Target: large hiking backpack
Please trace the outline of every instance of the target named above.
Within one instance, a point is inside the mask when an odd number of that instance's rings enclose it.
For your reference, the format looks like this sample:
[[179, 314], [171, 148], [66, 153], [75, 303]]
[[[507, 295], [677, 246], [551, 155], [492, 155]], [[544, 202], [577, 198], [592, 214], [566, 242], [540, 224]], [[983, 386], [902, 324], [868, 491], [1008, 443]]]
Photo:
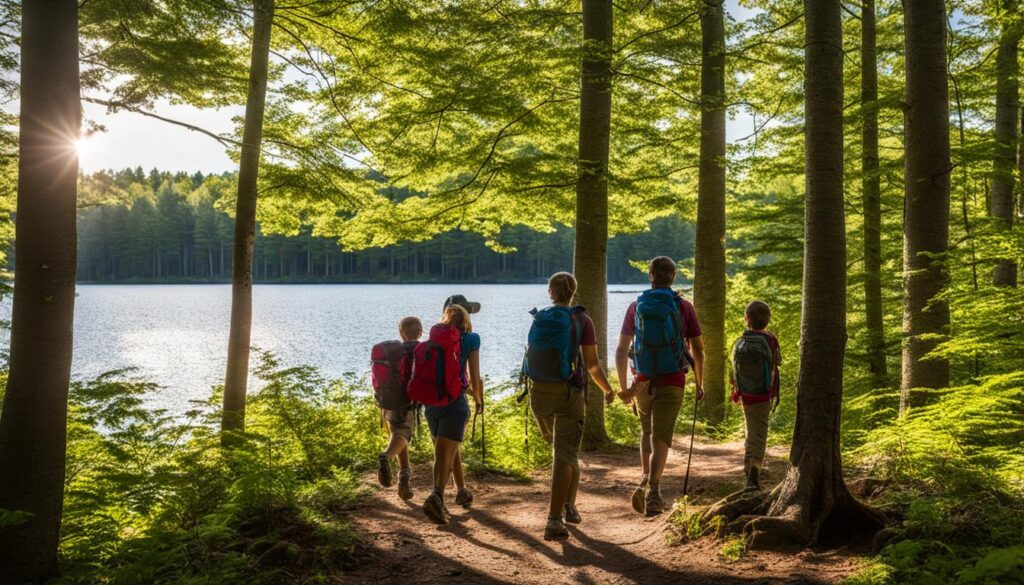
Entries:
[[673, 290], [666, 288], [653, 288], [645, 291], [639, 296], [636, 304], [634, 322], [634, 370], [650, 378], [687, 370], [692, 361], [686, 347], [684, 325], [681, 318], [681, 299]]
[[412, 403], [408, 396], [407, 389], [411, 377], [413, 361], [413, 349], [396, 340], [382, 342], [374, 345], [371, 351], [371, 378], [375, 400], [380, 408], [387, 410], [397, 411], [409, 407]]
[[774, 374], [774, 355], [769, 341], [766, 336], [753, 331], [746, 331], [734, 344], [732, 354], [732, 362], [733, 374], [738, 391], [742, 394], [753, 396], [770, 396], [773, 390]]
[[415, 347], [411, 381], [408, 387], [408, 395], [411, 400], [430, 406], [444, 406], [459, 398], [464, 390], [460, 370], [460, 331], [455, 327], [439, 324], [431, 328], [428, 340], [420, 343]]
[[582, 336], [582, 324], [575, 315], [585, 310], [582, 306], [567, 307], [552, 306], [539, 310], [535, 308], [530, 311], [534, 319], [528, 334], [528, 346], [524, 366], [524, 374], [534, 382], [569, 382], [581, 365], [581, 355], [580, 344]]

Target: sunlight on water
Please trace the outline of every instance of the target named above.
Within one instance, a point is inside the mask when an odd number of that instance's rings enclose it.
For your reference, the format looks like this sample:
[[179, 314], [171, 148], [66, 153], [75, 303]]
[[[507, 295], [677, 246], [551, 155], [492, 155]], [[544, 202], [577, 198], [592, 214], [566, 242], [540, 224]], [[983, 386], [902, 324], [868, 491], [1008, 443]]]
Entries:
[[[330, 378], [351, 372], [364, 377], [368, 372], [370, 347], [377, 342], [396, 337], [397, 320], [406, 315], [417, 315], [428, 328], [440, 315], [445, 297], [458, 292], [483, 305], [480, 313], [473, 316], [474, 329], [482, 336], [481, 363], [484, 374], [494, 380], [505, 379], [518, 373], [530, 320], [529, 309], [547, 304], [545, 285], [257, 285], [254, 289], [253, 345], [274, 352], [285, 366], [304, 364], [314, 365]], [[187, 400], [205, 398], [224, 375], [231, 288], [227, 285], [80, 285], [77, 290], [73, 374], [76, 379], [87, 379], [109, 370], [131, 366], [138, 368], [139, 375], [165, 386], [154, 404], [177, 412], [187, 408]], [[626, 307], [636, 296], [632, 294], [609, 294], [609, 342], [612, 352]], [[640, 291], [641, 285], [612, 285], [610, 291]], [[10, 317], [9, 299], [0, 310], [0, 318]]]

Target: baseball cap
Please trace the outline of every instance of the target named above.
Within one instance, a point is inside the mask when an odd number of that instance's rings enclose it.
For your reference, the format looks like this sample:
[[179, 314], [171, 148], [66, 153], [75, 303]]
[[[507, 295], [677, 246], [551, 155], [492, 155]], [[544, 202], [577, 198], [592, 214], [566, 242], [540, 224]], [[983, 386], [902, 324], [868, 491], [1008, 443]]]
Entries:
[[470, 314], [478, 313], [481, 307], [480, 303], [468, 301], [465, 296], [458, 294], [457, 295], [453, 295], [447, 298], [444, 304], [444, 309], [446, 309], [452, 305], [458, 305], [464, 308]]

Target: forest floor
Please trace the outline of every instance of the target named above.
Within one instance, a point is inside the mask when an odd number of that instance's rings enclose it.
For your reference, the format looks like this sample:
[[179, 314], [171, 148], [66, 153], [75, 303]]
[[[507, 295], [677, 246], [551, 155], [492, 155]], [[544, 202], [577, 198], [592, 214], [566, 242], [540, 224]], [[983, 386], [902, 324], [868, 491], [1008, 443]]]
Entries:
[[[620, 449], [614, 452], [584, 453], [581, 457], [582, 480], [577, 504], [584, 521], [578, 526], [569, 525], [571, 536], [567, 541], [544, 541], [543, 531], [547, 516], [548, 472], [537, 471], [526, 482], [486, 473], [468, 479], [476, 498], [470, 511], [455, 505], [449, 488], [448, 506], [453, 515], [448, 526], [437, 526], [426, 519], [420, 507], [429, 490], [429, 466], [415, 466], [413, 474], [414, 499], [404, 503], [393, 488], [377, 488], [366, 505], [353, 514], [352, 521], [363, 539], [355, 569], [339, 577], [343, 583], [407, 585], [429, 583], [462, 584], [497, 583], [554, 585], [564, 583], [624, 584], [837, 583], [860, 569], [870, 549], [802, 550], [747, 552], [736, 562], [721, 557], [722, 543], [711, 536], [676, 546], [669, 545], [668, 512], [649, 520], [631, 510], [629, 498], [639, 477], [639, 453]], [[706, 506], [742, 486], [743, 442], [715, 443], [700, 441], [694, 447], [689, 489], [694, 505]], [[681, 494], [686, 462], [686, 439], [677, 437], [661, 486], [667, 504]], [[776, 449], [770, 450], [769, 475], [761, 486], [769, 488], [782, 478], [785, 452]], [[365, 479], [375, 483], [375, 476]]]

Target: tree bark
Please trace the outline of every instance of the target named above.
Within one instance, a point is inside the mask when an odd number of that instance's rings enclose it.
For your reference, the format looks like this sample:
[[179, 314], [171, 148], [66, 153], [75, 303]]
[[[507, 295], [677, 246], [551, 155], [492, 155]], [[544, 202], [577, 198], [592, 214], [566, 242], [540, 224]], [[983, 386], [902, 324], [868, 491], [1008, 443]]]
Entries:
[[[851, 495], [843, 479], [840, 440], [844, 356], [846, 341], [846, 255], [843, 178], [843, 66], [841, 0], [805, 0], [805, 142], [806, 172], [805, 231], [802, 315], [796, 422], [787, 475], [771, 494], [761, 498], [734, 495], [713, 506], [709, 514], [725, 511], [735, 514], [752, 511], [763, 514], [755, 517], [741, 516], [739, 520], [752, 548], [763, 548], [791, 542], [807, 546], [820, 540], [828, 529], [828, 536], [848, 537], [860, 529], [880, 527], [877, 517]], [[750, 503], [737, 509], [736, 503]]]
[[24, 523], [0, 529], [0, 581], [7, 583], [40, 583], [59, 575], [57, 559], [65, 474], [67, 403], [71, 364], [76, 262], [76, 211], [78, 160], [74, 144], [80, 132], [78, 41], [78, 3], [74, 0], [37, 0], [23, 3], [21, 30], [21, 79], [15, 271], [10, 343], [10, 366], [0, 423], [0, 509], [26, 512], [32, 514]]
[[861, 26], [861, 50], [862, 174], [864, 259], [864, 287], [867, 334], [867, 359], [874, 386], [883, 387], [888, 385], [885, 348], [881, 275], [882, 256], [881, 245], [881, 210], [879, 156], [877, 57], [875, 0], [864, 0], [862, 5]]
[[949, 365], [946, 359], [925, 359], [947, 332], [950, 318], [948, 303], [937, 298], [949, 281], [945, 257], [948, 249], [951, 162], [950, 157], [948, 86], [946, 64], [946, 22], [944, 0], [919, 0], [905, 4], [906, 103], [905, 130], [906, 136], [904, 238], [903, 356], [900, 411], [928, 403], [927, 393], [914, 390], [942, 388], [949, 384]]
[[704, 376], [703, 380], [708, 420], [711, 424], [721, 423], [724, 418], [726, 394], [725, 371], [726, 229], [726, 137], [725, 84], [725, 30], [723, 4], [722, 0], [704, 0], [704, 9], [701, 16], [702, 48], [701, 77], [701, 132], [695, 252], [694, 301], [700, 318], [705, 348]]
[[[612, 4], [610, 0], [583, 0], [583, 50], [581, 82], [578, 173], [576, 188], [576, 222], [574, 256], [574, 271], [579, 286], [577, 298], [588, 310], [596, 329], [599, 360], [603, 366], [607, 364], [607, 251], [608, 229], [608, 173], [611, 103], [611, 65], [613, 29]], [[604, 405], [602, 392], [590, 392], [582, 442], [583, 449], [596, 449], [608, 441], [604, 421]]]
[[275, 0], [253, 0], [254, 15], [251, 63], [240, 160], [232, 255], [232, 303], [222, 422], [222, 444], [230, 445], [235, 432], [244, 430], [245, 412], [252, 319], [253, 250], [255, 235], [255, 218], [258, 192], [257, 184], [268, 79], [270, 42]]
[[[1015, 210], [1014, 199], [1016, 145], [1018, 141], [1019, 83], [1019, 65], [1018, 60], [1021, 26], [1015, 22], [1003, 22], [996, 57], [996, 81], [995, 146], [991, 195], [990, 215], [997, 220], [997, 226], [1008, 230], [1013, 228]], [[1017, 264], [1014, 258], [1000, 258], [993, 271], [993, 283], [998, 286], [1017, 286]], [[1014, 14], [1018, 8], [1018, 0], [1002, 0], [1003, 17]]]

